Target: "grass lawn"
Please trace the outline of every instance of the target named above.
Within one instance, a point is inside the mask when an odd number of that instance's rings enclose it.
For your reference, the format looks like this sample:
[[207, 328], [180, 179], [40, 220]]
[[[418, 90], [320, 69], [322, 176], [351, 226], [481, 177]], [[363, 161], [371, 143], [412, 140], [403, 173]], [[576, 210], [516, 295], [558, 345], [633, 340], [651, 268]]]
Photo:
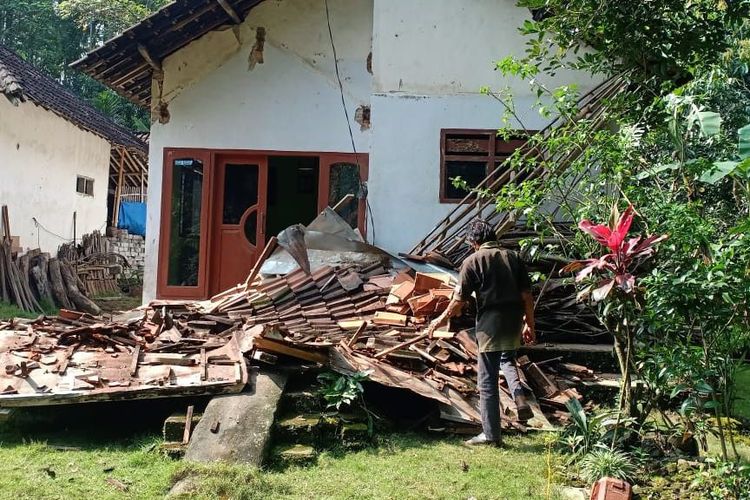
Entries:
[[37, 313], [30, 313], [23, 310], [14, 305], [4, 302], [0, 301], [0, 320], [6, 319], [10, 319], [15, 317], [26, 318], [36, 318], [40, 315]]
[[[542, 436], [538, 435], [508, 438], [509, 449], [501, 450], [488, 448], [470, 449], [462, 445], [458, 438], [435, 438], [413, 434], [394, 434], [385, 437], [379, 447], [354, 453], [339, 454], [329, 453], [321, 455], [316, 465], [255, 473], [237, 468], [197, 468], [201, 482], [197, 498], [287, 498], [306, 499], [315, 498], [366, 499], [389, 498], [455, 498], [544, 499], [547, 482], [546, 452]], [[186, 473], [196, 469], [188, 466]]]
[[[509, 450], [487, 448], [471, 449], [463, 446], [458, 438], [398, 433], [381, 436], [379, 446], [358, 452], [322, 454], [314, 465], [259, 471], [244, 467], [193, 465], [166, 457], [158, 450], [160, 425], [164, 417], [173, 411], [177, 402], [139, 402], [23, 410], [8, 423], [0, 424], [0, 499], [73, 499], [162, 498], [169, 490], [174, 481], [186, 475], [197, 478], [198, 493], [185, 498], [265, 499], [270, 498], [460, 498], [544, 499], [547, 482], [547, 456], [543, 434], [508, 437]], [[553, 467], [559, 457], [552, 455]], [[127, 485], [127, 491], [120, 491], [122, 484]]]

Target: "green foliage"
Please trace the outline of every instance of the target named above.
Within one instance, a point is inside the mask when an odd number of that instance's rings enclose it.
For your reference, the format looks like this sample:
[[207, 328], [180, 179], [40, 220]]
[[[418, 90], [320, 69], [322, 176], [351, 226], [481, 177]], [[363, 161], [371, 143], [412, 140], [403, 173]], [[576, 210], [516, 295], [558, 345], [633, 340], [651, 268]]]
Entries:
[[87, 35], [89, 48], [93, 48], [97, 45], [120, 33], [149, 15], [154, 10], [166, 4], [168, 0], [61, 0], [58, 5], [59, 14], [64, 19], [70, 19]]
[[[566, 237], [553, 222], [608, 219], [610, 206], [632, 204], [638, 211], [633, 231], [638, 234], [669, 234], [655, 259], [638, 266], [639, 299], [635, 303], [598, 305], [599, 318], [612, 330], [625, 318], [633, 341], [617, 350], [635, 353], [624, 362], [647, 385], [634, 393], [639, 426], [655, 410], [662, 414], [669, 435], [719, 434], [723, 457], [729, 456], [722, 424], [734, 404], [737, 367], [750, 348], [750, 164], [750, 45], [744, 24], [750, 2], [658, 0], [643, 2], [595, 2], [587, 0], [524, 0], [518, 3], [535, 11], [535, 20], [526, 21], [520, 31], [528, 36], [525, 56], [502, 58], [496, 65], [503, 74], [529, 80], [540, 116], [575, 117], [578, 91], [571, 87], [549, 88], [543, 83], [563, 67], [622, 77], [630, 84], [627, 91], [608, 101], [604, 126], [586, 119], [559, 127], [544, 139], [545, 157], [532, 160], [554, 175], [504, 188], [496, 198], [497, 209], [512, 212], [542, 234], [525, 246], [541, 248], [547, 236], [556, 235], [560, 252], [574, 259], [598, 256], [598, 245], [581, 236]], [[500, 135], [521, 124], [509, 90], [483, 90], [505, 107]], [[592, 441], [579, 421], [577, 448], [590, 448]], [[516, 155], [511, 159], [513, 169], [532, 161]], [[583, 151], [574, 161], [563, 162], [572, 150]], [[532, 138], [531, 147], [541, 145], [541, 138]]]
[[563, 431], [560, 436], [560, 442], [564, 449], [569, 453], [571, 460], [578, 460], [590, 453], [598, 447], [605, 444], [612, 444], [613, 440], [619, 437], [621, 442], [624, 434], [621, 430], [627, 428], [632, 423], [632, 419], [618, 418], [617, 412], [607, 411], [602, 411], [596, 414], [588, 415], [577, 399], [572, 399], [565, 403], [570, 414], [570, 423]]
[[696, 476], [691, 485], [695, 489], [702, 490], [705, 494], [704, 498], [712, 500], [737, 499], [743, 499], [747, 498], [750, 491], [750, 466], [733, 463], [712, 460], [708, 460], [709, 468], [696, 474]]
[[654, 0], [635, 2], [602, 2], [591, 0], [521, 0], [517, 3], [536, 12], [535, 20], [526, 20], [519, 30], [528, 37], [526, 55], [522, 60], [514, 63], [505, 62], [503, 67], [514, 70], [534, 65], [538, 72], [553, 74], [562, 68], [572, 67], [595, 73], [613, 74], [630, 70], [634, 71], [638, 80], [680, 81], [693, 75], [730, 47], [734, 29], [743, 22], [748, 13], [748, 3], [743, 1], [709, 0]]
[[622, 480], [631, 481], [635, 475], [637, 468], [632, 458], [628, 453], [618, 450], [614, 450], [604, 447], [600, 447], [587, 454], [580, 462], [580, 472], [582, 477], [587, 483], [591, 484], [604, 477], [611, 477]]
[[326, 402], [329, 408], [334, 408], [339, 411], [342, 407], [350, 407], [361, 398], [364, 392], [362, 381], [368, 380], [368, 374], [364, 372], [359, 372], [350, 376], [338, 374], [333, 372], [324, 372], [317, 377], [321, 385], [320, 391]]

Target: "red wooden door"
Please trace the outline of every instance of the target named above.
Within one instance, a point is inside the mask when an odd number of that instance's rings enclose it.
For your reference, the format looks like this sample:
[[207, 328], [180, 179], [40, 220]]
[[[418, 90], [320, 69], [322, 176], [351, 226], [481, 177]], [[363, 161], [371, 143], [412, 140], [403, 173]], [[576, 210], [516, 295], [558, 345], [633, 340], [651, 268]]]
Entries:
[[354, 195], [353, 199], [344, 203], [337, 212], [354, 228], [358, 228], [363, 236], [367, 234], [366, 215], [366, 193], [362, 193], [363, 185], [367, 183], [369, 171], [368, 160], [368, 155], [364, 154], [338, 153], [327, 153], [320, 156], [319, 195], [318, 200], [320, 211], [329, 206], [334, 208], [346, 195]]
[[217, 293], [244, 281], [265, 245], [266, 238], [265, 231], [268, 168], [266, 156], [220, 155], [215, 158], [216, 172], [214, 187], [214, 203], [212, 231], [212, 251], [211, 294]]

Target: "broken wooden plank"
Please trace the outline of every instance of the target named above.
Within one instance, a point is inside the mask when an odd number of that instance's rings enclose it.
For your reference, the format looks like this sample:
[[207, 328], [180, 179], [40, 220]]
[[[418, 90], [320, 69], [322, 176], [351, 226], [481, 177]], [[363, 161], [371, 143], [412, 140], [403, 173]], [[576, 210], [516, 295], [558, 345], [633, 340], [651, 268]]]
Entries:
[[374, 355], [374, 358], [378, 359], [382, 358], [395, 351], [405, 348], [422, 340], [428, 338], [428, 333], [424, 333], [412, 339], [406, 341], [384, 350]]
[[192, 422], [194, 409], [194, 405], [189, 405], [187, 409], [186, 416], [185, 427], [184, 429], [182, 443], [186, 445], [189, 443], [191, 432]]
[[387, 312], [383, 311], [377, 311], [372, 320], [374, 324], [381, 325], [406, 326], [408, 321], [408, 317], [404, 315], [400, 314]]
[[539, 367], [536, 363], [531, 363], [524, 366], [523, 369], [528, 376], [535, 388], [537, 390], [541, 393], [543, 397], [548, 398], [552, 397], [560, 392], [557, 386]]
[[138, 370], [139, 358], [140, 357], [141, 345], [137, 344], [133, 349], [132, 357], [129, 372], [131, 377], [135, 377]]
[[346, 343], [347, 347], [351, 348], [354, 346], [361, 336], [365, 331], [367, 327], [367, 322], [363, 321], [360, 326], [356, 331], [349, 341]]
[[328, 357], [321, 353], [291, 346], [279, 341], [270, 339], [263, 337], [257, 337], [254, 342], [255, 347], [258, 349], [276, 354], [280, 354], [312, 362], [324, 364], [328, 361]]

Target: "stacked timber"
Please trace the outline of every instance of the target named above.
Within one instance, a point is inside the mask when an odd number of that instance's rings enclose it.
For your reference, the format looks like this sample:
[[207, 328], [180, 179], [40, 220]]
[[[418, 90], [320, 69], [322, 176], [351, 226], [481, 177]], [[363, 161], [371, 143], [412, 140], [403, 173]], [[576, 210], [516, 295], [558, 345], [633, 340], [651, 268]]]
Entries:
[[123, 256], [111, 251], [111, 245], [107, 238], [98, 231], [94, 231], [82, 237], [79, 245], [74, 242], [61, 245], [58, 250], [58, 258], [73, 263], [76, 270], [77, 277], [82, 285], [82, 291], [89, 296], [105, 296], [119, 293], [118, 279], [124, 267], [129, 267], [129, 263]]
[[10, 224], [7, 206], [2, 206], [2, 241], [0, 241], [0, 300], [18, 307], [26, 312], [43, 313], [43, 305], [54, 305], [61, 308], [78, 310], [97, 315], [101, 313], [101, 309], [82, 292], [83, 286], [74, 265], [66, 259], [53, 258], [37, 249], [22, 254], [18, 251], [13, 252]]

